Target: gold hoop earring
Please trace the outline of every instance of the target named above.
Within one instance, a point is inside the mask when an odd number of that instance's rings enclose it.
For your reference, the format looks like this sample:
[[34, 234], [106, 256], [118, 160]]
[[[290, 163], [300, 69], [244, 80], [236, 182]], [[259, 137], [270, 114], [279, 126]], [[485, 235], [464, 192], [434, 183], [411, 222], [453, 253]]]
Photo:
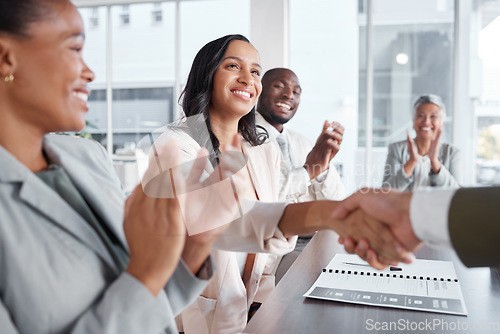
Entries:
[[5, 83], [12, 83], [10, 82], [14, 81], [14, 75], [12, 74], [9, 75], [4, 78]]

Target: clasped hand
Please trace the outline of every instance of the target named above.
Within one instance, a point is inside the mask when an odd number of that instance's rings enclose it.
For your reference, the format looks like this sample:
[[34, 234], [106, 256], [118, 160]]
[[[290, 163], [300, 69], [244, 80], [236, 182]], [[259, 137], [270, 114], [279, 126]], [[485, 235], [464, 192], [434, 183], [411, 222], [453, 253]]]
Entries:
[[[418, 248], [422, 243], [414, 233], [411, 225], [409, 213], [410, 203], [412, 194], [399, 192], [387, 189], [362, 189], [341, 202], [334, 213], [334, 218], [339, 219], [350, 225], [350, 220], [357, 220], [356, 229], [347, 233], [340, 233], [339, 242], [344, 244], [345, 250], [349, 253], [358, 255], [376, 269], [382, 269], [390, 265], [395, 265], [399, 262], [410, 263], [414, 257], [412, 252]], [[365, 217], [360, 220], [359, 216]]]

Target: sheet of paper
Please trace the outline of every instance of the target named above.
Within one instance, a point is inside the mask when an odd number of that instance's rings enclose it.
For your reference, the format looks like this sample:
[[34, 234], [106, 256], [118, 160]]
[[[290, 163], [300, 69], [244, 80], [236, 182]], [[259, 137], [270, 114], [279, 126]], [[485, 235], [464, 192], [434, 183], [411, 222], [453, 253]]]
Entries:
[[424, 260], [416, 260], [410, 265], [402, 264], [397, 267], [387, 268], [381, 271], [373, 269], [364, 261], [355, 255], [345, 254], [337, 254], [321, 274], [317, 280], [304, 296], [312, 298], [379, 306], [400, 308], [463, 315], [468, 315], [461, 290], [452, 262], [446, 261]]

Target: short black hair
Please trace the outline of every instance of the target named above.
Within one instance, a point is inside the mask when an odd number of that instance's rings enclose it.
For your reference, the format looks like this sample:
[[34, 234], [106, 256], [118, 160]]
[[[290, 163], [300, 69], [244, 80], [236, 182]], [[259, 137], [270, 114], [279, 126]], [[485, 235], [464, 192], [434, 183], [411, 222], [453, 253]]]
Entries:
[[262, 76], [261, 81], [264, 85], [265, 80], [266, 81], [276, 73], [284, 70], [293, 73], [296, 77], [296, 74], [291, 70], [287, 68], [277, 67], [279, 68], [274, 68], [267, 70], [263, 76]]

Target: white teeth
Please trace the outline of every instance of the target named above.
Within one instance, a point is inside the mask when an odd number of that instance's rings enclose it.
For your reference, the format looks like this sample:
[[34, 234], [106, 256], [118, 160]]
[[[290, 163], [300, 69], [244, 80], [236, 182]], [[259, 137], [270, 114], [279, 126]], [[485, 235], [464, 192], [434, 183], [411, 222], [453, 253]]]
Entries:
[[286, 104], [282, 103], [278, 102], [280, 103], [277, 103], [278, 108], [279, 107], [282, 107], [288, 110], [292, 109], [290, 108], [292, 107]]
[[73, 92], [73, 95], [85, 102], [89, 101], [88, 100], [88, 94], [81, 92]]
[[428, 131], [432, 129], [429, 127], [422, 127], [421, 129], [425, 131]]
[[250, 96], [251, 96], [249, 92], [242, 91], [236, 90], [232, 92], [235, 94], [236, 94], [244, 96], [248, 98], [250, 98]]

